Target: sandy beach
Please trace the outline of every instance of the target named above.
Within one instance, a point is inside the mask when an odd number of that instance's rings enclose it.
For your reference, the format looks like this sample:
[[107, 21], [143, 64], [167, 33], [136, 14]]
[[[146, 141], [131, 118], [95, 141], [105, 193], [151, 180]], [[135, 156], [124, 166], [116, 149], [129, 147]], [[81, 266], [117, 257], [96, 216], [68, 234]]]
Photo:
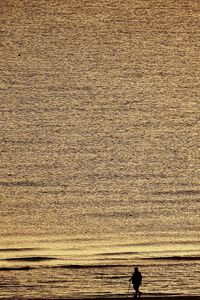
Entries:
[[[161, 300], [199, 300], [200, 298], [200, 296], [195, 296], [185, 295], [181, 296], [167, 295], [162, 296], [160, 295], [153, 295], [151, 296], [147, 295], [143, 295], [141, 298], [141, 300], [143, 299], [148, 300], [154, 300], [152, 299]], [[106, 300], [109, 299], [116, 300], [133, 299], [132, 297], [118, 297], [120, 298], [112, 297], [98, 297], [94, 298], [82, 299], [77, 298], [77, 300], [98, 300], [102, 299]], [[73, 299], [65, 299], [68, 300], [75, 300]], [[55, 299], [54, 299], [52, 300], [57, 300]]]
[[[140, 299], [151, 300], [184, 300], [199, 300], [200, 298], [200, 296], [175, 296], [171, 295], [159, 296], [161, 295], [155, 296], [155, 295], [153, 296], [145, 295]], [[81, 299], [77, 298], [72, 300], [103, 300], [113, 299], [117, 300], [128, 299], [134, 299], [131, 297], [117, 297], [119, 298], [111, 297], [95, 297], [97, 298]], [[54, 300], [56, 300], [55, 298]], [[71, 300], [73, 299], [69, 299]]]
[[[149, 300], [157, 299], [155, 300], [199, 300], [200, 298], [200, 296], [195, 295], [190, 296], [190, 295], [182, 295], [177, 296], [173, 295], [144, 295], [140, 298], [142, 299]], [[134, 298], [132, 297], [116, 297], [113, 296], [109, 297], [104, 297], [86, 298], [72, 298], [72, 299], [60, 297], [56, 298], [49, 298], [52, 300], [56, 300], [60, 299], [65, 300], [101, 300], [111, 300], [109, 299], [116, 300], [121, 300], [128, 299], [130, 300]], [[41, 298], [38, 298], [34, 300], [41, 300]], [[27, 300], [31, 298], [26, 298]], [[15, 299], [17, 298], [12, 298]]]

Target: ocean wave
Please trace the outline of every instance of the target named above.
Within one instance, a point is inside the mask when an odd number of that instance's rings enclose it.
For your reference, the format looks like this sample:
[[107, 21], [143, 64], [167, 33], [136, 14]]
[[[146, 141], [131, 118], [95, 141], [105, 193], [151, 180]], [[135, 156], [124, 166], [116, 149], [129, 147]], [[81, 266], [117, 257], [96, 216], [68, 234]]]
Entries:
[[1, 247], [0, 252], [17, 252], [20, 251], [18, 252], [23, 251], [30, 251], [39, 250], [42, 248], [2, 248]]
[[0, 182], [0, 186], [7, 187], [14, 187], [25, 186], [32, 187], [30, 186], [39, 187], [44, 186], [44, 183], [43, 182], [39, 182], [25, 181], [15, 181], [11, 182]]
[[122, 252], [111, 252], [105, 253], [107, 252], [104, 253], [96, 254], [96, 256], [105, 256], [109, 255], [109, 256], [124, 255], [134, 255], [132, 254], [136, 255], [134, 254], [139, 254], [139, 252], [134, 252], [128, 251], [130, 252], [126, 252], [120, 251]]
[[24, 266], [22, 267], [0, 267], [0, 271], [24, 271], [33, 269], [33, 268], [28, 266]]
[[117, 267], [119, 265], [112, 264], [114, 265], [82, 265], [76, 264], [73, 264], [69, 265], [62, 265], [52, 266], [49, 268], [53, 268], [68, 269], [85, 269], [104, 268], [104, 269], [107, 268]]
[[198, 195], [200, 194], [200, 190], [180, 190], [176, 191], [160, 191], [154, 192], [151, 194], [156, 195]]
[[146, 260], [185, 260], [183, 261], [190, 260], [200, 260], [200, 256], [167, 256], [169, 257], [165, 256], [167, 257], [159, 257], [143, 258]]
[[54, 260], [58, 259], [54, 257], [38, 256], [35, 256], [31, 257], [21, 257], [7, 258], [2, 260], [7, 261], [24, 261], [37, 262], [50, 260]]

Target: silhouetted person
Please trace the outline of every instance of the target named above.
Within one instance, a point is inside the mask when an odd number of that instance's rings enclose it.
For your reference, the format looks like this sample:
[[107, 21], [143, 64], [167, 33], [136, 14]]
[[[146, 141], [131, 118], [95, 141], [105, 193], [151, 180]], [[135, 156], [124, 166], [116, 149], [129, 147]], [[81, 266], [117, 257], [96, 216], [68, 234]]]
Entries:
[[139, 288], [141, 284], [142, 280], [142, 276], [139, 270], [138, 271], [138, 267], [135, 267], [134, 271], [130, 279], [128, 280], [131, 281], [132, 281], [133, 287], [135, 291], [134, 299], [139, 298], [140, 298], [141, 294], [141, 291], [140, 293]]

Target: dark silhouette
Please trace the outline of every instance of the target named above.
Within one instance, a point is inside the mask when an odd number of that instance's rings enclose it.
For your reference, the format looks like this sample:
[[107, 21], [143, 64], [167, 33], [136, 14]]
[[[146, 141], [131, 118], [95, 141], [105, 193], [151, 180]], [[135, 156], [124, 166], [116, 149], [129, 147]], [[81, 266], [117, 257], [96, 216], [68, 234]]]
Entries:
[[132, 281], [133, 287], [135, 291], [134, 299], [140, 298], [141, 294], [141, 291], [140, 293], [139, 288], [142, 282], [142, 276], [138, 268], [139, 267], [135, 267], [134, 271], [130, 279], [128, 280], [131, 281]]

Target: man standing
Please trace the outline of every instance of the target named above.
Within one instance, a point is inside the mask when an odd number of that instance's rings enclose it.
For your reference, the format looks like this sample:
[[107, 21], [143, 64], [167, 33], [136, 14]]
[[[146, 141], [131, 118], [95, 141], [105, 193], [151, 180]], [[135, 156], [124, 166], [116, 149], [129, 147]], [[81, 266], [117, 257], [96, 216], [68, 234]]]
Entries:
[[132, 281], [133, 287], [135, 291], [134, 299], [140, 298], [141, 294], [141, 291], [140, 293], [139, 288], [141, 284], [142, 280], [142, 276], [138, 268], [139, 267], [135, 267], [134, 271], [130, 279], [128, 280], [131, 281]]

